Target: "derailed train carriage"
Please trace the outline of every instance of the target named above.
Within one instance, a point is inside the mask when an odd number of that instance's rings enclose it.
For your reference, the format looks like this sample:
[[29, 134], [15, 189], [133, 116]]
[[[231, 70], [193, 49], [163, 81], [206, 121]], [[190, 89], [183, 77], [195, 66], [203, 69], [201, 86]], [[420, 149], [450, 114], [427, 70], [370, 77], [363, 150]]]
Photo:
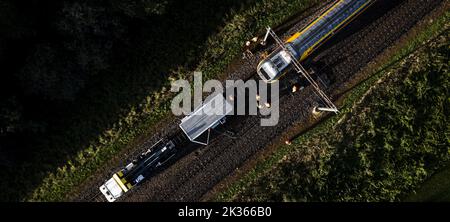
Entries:
[[[352, 20], [370, 6], [376, 0], [340, 0], [335, 3], [322, 14], [308, 25], [303, 30], [292, 35], [288, 40], [284, 42], [284, 47], [279, 47], [257, 65], [257, 72], [261, 79], [268, 83], [276, 81], [282, 76], [289, 71], [292, 60], [303, 61], [316, 49], [337, 32], [344, 27]], [[167, 140], [161, 140], [121, 170], [115, 174], [100, 187], [101, 193], [105, 196], [108, 201], [113, 202], [160, 168], [166, 163], [173, 158], [182, 147], [180, 138], [175, 137]], [[190, 115], [183, 118], [179, 126], [189, 141], [204, 145], [208, 143], [210, 130], [225, 122], [226, 116], [232, 113], [233, 105], [219, 94], [199, 107]], [[199, 138], [208, 132], [207, 141], [199, 141]], [[221, 101], [223, 106], [212, 106], [213, 101]]]
[[[344, 27], [358, 15], [370, 6], [375, 0], [340, 0], [335, 3], [320, 16], [314, 20], [301, 31], [294, 34], [285, 42], [285, 46], [295, 58], [296, 60], [300, 62], [304, 60], [316, 49], [337, 32]], [[257, 68], [257, 72], [261, 79], [269, 83], [276, 81], [285, 74], [287, 73], [292, 62], [292, 58], [280, 47], [275, 50], [266, 58], [260, 62]]]

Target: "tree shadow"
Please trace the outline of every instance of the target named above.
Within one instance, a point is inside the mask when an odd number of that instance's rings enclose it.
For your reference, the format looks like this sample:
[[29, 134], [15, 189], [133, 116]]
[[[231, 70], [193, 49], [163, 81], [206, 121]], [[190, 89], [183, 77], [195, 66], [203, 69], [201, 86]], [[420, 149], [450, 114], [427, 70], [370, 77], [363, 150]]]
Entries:
[[166, 9], [163, 14], [157, 14], [143, 18], [127, 19], [126, 24], [128, 29], [127, 38], [113, 47], [112, 66], [91, 79], [73, 102], [48, 101], [37, 98], [28, 98], [27, 112], [32, 112], [34, 117], [44, 122], [46, 126], [46, 132], [27, 135], [21, 135], [13, 140], [8, 146], [15, 157], [15, 163], [6, 167], [2, 174], [11, 180], [3, 181], [2, 186], [6, 189], [3, 195], [2, 200], [21, 200], [41, 182], [46, 172], [52, 171], [64, 164], [79, 151], [85, 148], [107, 129], [111, 128], [125, 112], [132, 107], [137, 107], [151, 92], [158, 92], [172, 70], [182, 67], [187, 70], [193, 70], [198, 63], [198, 59], [204, 51], [208, 37], [218, 32], [224, 25], [226, 16], [255, 2], [254, 0], [227, 0], [218, 2], [207, 0], [188, 1], [174, 0], [167, 0]]

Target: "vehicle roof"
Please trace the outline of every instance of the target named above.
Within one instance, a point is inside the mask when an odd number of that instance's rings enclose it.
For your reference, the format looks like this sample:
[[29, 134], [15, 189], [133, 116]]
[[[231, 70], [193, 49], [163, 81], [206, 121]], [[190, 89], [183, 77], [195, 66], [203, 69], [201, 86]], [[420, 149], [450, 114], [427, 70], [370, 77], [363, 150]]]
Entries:
[[114, 179], [115, 178], [110, 178], [105, 184], [100, 187], [100, 191], [102, 192], [109, 202], [113, 202], [114, 201], [123, 194], [123, 191]]
[[206, 100], [203, 105], [198, 108], [192, 113], [181, 120], [181, 124], [179, 124], [180, 127], [192, 142], [206, 131], [218, 123], [222, 119], [233, 111], [233, 106], [224, 98], [222, 94], [218, 94]]

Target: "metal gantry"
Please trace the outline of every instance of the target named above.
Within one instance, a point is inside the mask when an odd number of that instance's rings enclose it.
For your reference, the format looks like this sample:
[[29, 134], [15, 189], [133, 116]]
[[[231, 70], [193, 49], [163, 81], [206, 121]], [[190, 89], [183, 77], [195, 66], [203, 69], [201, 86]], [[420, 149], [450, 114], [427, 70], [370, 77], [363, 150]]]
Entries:
[[267, 32], [264, 39], [263, 38], [263, 43], [265, 43], [269, 35], [274, 39], [278, 46], [280, 46], [285, 53], [291, 58], [291, 61], [296, 71], [300, 74], [312, 85], [314, 89], [314, 93], [320, 98], [326, 107], [318, 107], [317, 109], [321, 111], [326, 111], [331, 112], [338, 113], [338, 109], [337, 108], [331, 100], [326, 94], [319, 86], [318, 84], [311, 76], [304, 67], [300, 64], [292, 53], [285, 45], [283, 42], [270, 27], [268, 27]]

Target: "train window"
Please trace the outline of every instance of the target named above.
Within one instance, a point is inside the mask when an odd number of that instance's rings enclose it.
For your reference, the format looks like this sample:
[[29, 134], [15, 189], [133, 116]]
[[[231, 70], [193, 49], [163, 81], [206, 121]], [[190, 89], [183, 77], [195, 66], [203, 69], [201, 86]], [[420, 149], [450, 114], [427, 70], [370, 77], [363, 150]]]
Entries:
[[281, 56], [277, 56], [273, 61], [276, 66], [280, 71], [281, 67], [282, 69], [284, 65], [284, 61], [283, 63]]
[[270, 80], [271, 78], [267, 73], [264, 68], [261, 68], [260, 71], [266, 80]]
[[279, 62], [281, 63], [276, 64], [278, 70], [281, 70], [283, 68], [284, 64], [285, 63]]
[[280, 57], [281, 56], [278, 56], [273, 59], [273, 64], [274, 62], [277, 66], [278, 62], [279, 64], [281, 59]]

